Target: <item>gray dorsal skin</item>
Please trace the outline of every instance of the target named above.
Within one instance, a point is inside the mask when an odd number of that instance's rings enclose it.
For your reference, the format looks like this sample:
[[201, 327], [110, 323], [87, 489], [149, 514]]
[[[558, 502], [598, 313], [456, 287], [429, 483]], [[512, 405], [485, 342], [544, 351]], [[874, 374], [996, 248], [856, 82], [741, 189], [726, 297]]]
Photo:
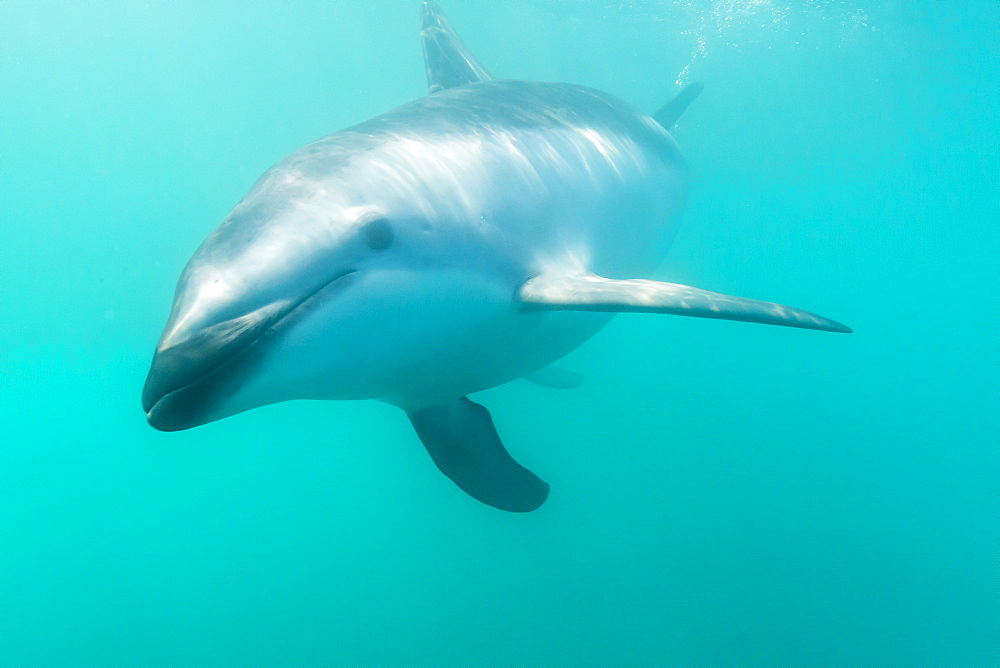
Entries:
[[463, 490], [478, 500], [496, 508], [512, 512], [528, 512], [537, 509], [547, 498], [550, 486], [519, 464], [509, 455], [496, 432], [491, 416], [487, 409], [464, 396], [453, 401], [408, 412], [408, 416], [416, 432], [439, 469]]
[[455, 32], [442, 10], [434, 2], [425, 2], [422, 7], [420, 33], [428, 81], [428, 93], [432, 94], [450, 88], [493, 79], [492, 75], [476, 59], [468, 48]]
[[652, 117], [666, 129], [670, 129], [676, 122], [695, 98], [701, 94], [704, 88], [704, 84], [700, 82], [696, 82], [686, 86], [669, 102], [654, 113]]
[[561, 274], [550, 276], [540, 276], [527, 281], [519, 291], [519, 298], [526, 305], [550, 309], [608, 312], [643, 312], [740, 321], [843, 333], [851, 333], [851, 329], [845, 325], [809, 312], [774, 303], [725, 295], [684, 285], [643, 279], [613, 280], [590, 274], [571, 276]]
[[540, 386], [555, 389], [575, 389], [581, 386], [584, 381], [584, 377], [578, 373], [559, 367], [551, 365], [525, 375], [524, 379]]

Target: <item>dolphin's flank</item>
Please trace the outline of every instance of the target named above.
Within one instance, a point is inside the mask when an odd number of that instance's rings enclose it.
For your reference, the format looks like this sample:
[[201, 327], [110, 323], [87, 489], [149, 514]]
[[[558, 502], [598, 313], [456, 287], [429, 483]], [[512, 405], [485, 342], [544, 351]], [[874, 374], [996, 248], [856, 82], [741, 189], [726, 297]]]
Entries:
[[158, 343], [141, 399], [151, 426], [166, 431], [187, 429], [268, 404], [295, 399], [378, 399], [403, 409], [437, 467], [469, 495], [496, 508], [517, 512], [534, 511], [548, 498], [549, 485], [509, 456], [486, 409], [466, 396], [522, 377], [550, 387], [571, 388], [583, 381], [577, 374], [550, 366], [596, 333], [618, 312], [649, 312], [744, 321], [847, 333], [849, 327], [803, 310], [642, 278], [657, 269], [673, 239], [688, 187], [686, 167], [669, 129], [702, 89], [691, 85], [651, 116], [606, 93], [576, 85], [494, 79], [459, 38], [438, 7], [427, 1], [422, 8], [421, 31], [429, 95], [301, 148], [268, 170], [194, 254], [181, 274], [169, 319]]

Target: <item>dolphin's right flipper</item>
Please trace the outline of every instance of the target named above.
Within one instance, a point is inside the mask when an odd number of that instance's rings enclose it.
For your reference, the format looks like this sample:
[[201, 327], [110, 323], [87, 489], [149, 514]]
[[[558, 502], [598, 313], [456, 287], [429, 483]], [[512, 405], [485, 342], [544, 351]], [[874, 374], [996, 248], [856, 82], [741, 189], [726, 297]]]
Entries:
[[802, 310], [774, 303], [721, 294], [684, 285], [643, 279], [615, 280], [591, 274], [569, 275], [548, 275], [544, 274], [526, 281], [518, 291], [518, 297], [525, 306], [553, 310], [569, 310], [611, 312], [644, 312], [751, 322], [844, 333], [852, 332], [849, 327], [833, 320]]
[[581, 386], [584, 381], [584, 377], [577, 373], [560, 367], [552, 366], [548, 366], [537, 370], [524, 376], [524, 379], [540, 386], [555, 389], [575, 389]]
[[499, 509], [514, 512], [527, 512], [537, 509], [547, 498], [550, 486], [512, 459], [500, 440], [488, 410], [464, 396], [449, 403], [436, 405], [408, 412], [409, 419], [438, 468], [462, 489], [478, 500]]
[[429, 95], [453, 87], [482, 81], [493, 80], [493, 76], [482, 66], [454, 30], [444, 13], [434, 2], [425, 2], [422, 7], [420, 32], [428, 81]]

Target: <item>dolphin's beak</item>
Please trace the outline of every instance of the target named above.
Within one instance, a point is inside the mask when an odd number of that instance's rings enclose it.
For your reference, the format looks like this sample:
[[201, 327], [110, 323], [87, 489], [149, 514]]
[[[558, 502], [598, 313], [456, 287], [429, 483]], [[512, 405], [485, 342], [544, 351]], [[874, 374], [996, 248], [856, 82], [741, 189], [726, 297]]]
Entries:
[[286, 326], [290, 326], [314, 304], [331, 297], [350, 283], [349, 279], [356, 271], [350, 268], [298, 298], [277, 300], [248, 313], [209, 325], [191, 325], [207, 320], [182, 313], [172, 318], [158, 345], [142, 393], [142, 404], [150, 425], [161, 431], [174, 431], [187, 429], [224, 417], [216, 408], [220, 401], [237, 389], [254, 367], [254, 361], [265, 354], [268, 341], [280, 335]]
[[165, 431], [174, 431], [193, 427], [205, 422], [205, 416], [211, 411], [212, 395], [217, 393], [219, 385], [231, 379], [234, 363], [256, 345], [278, 321], [297, 305], [289, 302], [275, 302], [248, 314], [218, 323], [193, 332], [185, 331], [182, 325], [168, 328], [161, 339], [147, 376], [142, 395], [143, 408], [152, 427]]

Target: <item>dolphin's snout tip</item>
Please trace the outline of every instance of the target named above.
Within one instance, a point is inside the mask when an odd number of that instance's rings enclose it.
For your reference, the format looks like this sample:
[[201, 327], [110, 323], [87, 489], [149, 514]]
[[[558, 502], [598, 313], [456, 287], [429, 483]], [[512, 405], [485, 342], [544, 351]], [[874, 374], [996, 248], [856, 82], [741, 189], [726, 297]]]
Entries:
[[147, 410], [144, 405], [145, 413], [145, 417], [148, 424], [153, 428], [159, 431], [169, 432], [178, 430], [170, 428], [169, 420], [164, 419], [165, 415], [164, 410], [157, 410], [159, 404], [168, 398], [164, 397], [159, 400], [155, 401]]
[[171, 431], [162, 427], [157, 420], [152, 410], [150, 410], [145, 415], [147, 422], [151, 427], [159, 431]]
[[198, 411], [193, 410], [185, 403], [182, 391], [177, 397], [173, 393], [163, 397], [153, 405], [151, 409], [146, 412], [146, 420], [151, 427], [162, 432], [173, 432], [187, 430], [204, 423], [204, 420]]
[[198, 391], [200, 384], [172, 364], [164, 364], [163, 356], [156, 354], [142, 392], [142, 407], [148, 424], [156, 430], [166, 432], [178, 431], [191, 428], [203, 422], [203, 414], [210, 401], [210, 397]]

